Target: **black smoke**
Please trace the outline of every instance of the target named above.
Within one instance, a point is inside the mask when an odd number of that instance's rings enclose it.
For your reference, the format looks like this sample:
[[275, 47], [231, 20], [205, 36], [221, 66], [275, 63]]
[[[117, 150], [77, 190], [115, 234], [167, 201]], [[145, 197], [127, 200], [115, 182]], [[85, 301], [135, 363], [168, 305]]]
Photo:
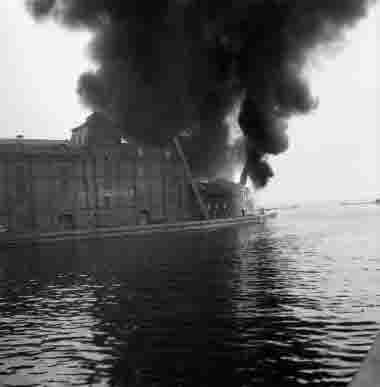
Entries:
[[365, 15], [374, 0], [155, 0], [26, 0], [27, 7], [36, 19], [52, 18], [68, 27], [89, 29], [95, 33], [89, 50], [98, 70], [81, 75], [78, 89], [84, 103], [94, 110], [106, 114], [130, 136], [146, 142], [164, 144], [184, 129], [190, 128], [194, 136], [184, 144], [193, 169], [200, 174], [214, 171], [219, 155], [227, 143], [228, 135], [225, 119], [238, 98], [244, 95], [239, 120], [247, 145], [247, 160], [241, 181], [250, 176], [257, 186], [264, 186], [273, 173], [266, 159], [266, 155], [275, 155], [286, 150], [288, 146], [285, 121], [292, 115], [306, 113], [313, 108], [314, 102], [302, 73], [303, 68], [311, 51], [321, 45], [327, 45], [339, 39], [343, 31]]

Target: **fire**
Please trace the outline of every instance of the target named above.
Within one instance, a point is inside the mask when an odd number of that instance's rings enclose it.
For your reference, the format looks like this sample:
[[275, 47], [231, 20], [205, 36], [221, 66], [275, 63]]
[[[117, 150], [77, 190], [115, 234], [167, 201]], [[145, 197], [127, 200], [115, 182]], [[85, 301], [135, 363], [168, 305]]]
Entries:
[[236, 164], [233, 166], [232, 175], [232, 181], [235, 183], [239, 183], [240, 181], [240, 177], [244, 166], [241, 162], [241, 164]]

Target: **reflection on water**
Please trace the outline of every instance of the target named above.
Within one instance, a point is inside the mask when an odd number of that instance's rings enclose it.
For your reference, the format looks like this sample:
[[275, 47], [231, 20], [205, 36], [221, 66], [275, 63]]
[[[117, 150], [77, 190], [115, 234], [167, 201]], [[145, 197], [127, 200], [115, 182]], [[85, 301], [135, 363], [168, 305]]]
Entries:
[[7, 386], [62, 386], [219, 386], [221, 382], [231, 386], [345, 386], [357, 369], [380, 327], [380, 256], [376, 233], [380, 225], [380, 211], [372, 209], [351, 209], [315, 213], [299, 210], [283, 214], [267, 224], [222, 231], [131, 240], [86, 241], [0, 251], [0, 382]]

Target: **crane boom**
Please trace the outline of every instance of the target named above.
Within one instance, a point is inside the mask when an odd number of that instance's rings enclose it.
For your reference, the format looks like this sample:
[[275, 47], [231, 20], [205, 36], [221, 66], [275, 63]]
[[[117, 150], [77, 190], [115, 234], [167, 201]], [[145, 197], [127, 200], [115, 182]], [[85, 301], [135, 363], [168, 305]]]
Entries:
[[191, 186], [193, 192], [197, 201], [202, 215], [204, 219], [209, 219], [209, 216], [207, 208], [205, 205], [197, 185], [193, 180], [191, 171], [185, 155], [183, 151], [182, 147], [177, 136], [173, 137], [173, 141], [177, 151], [180, 158], [183, 163], [186, 176]]

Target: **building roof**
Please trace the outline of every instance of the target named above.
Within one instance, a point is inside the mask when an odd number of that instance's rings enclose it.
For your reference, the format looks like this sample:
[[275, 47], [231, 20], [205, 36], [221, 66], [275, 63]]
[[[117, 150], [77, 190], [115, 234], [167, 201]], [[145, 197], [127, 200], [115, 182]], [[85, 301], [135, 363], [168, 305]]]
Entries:
[[32, 139], [27, 139], [21, 137], [17, 138], [0, 138], [0, 153], [3, 154], [19, 153], [36, 154], [44, 154], [48, 153], [61, 154], [76, 153], [77, 147], [73, 146], [69, 141], [65, 140]]
[[75, 132], [85, 127], [102, 127], [106, 128], [115, 127], [117, 126], [104, 114], [97, 112], [93, 112], [86, 118], [85, 122], [76, 127], [72, 128], [72, 132]]
[[15, 137], [17, 138], [0, 138], [0, 145], [14, 145], [19, 144], [28, 145], [49, 146], [53, 146], [57, 145], [64, 144], [68, 145], [69, 144], [68, 140], [60, 140], [38, 139], [31, 139], [19, 138]]
[[[23, 155], [40, 156], [51, 156], [68, 157], [85, 155], [89, 152], [111, 153], [128, 155], [133, 158], [137, 156], [142, 158], [151, 157], [159, 158], [164, 157], [165, 148], [142, 145], [133, 142], [113, 144], [101, 143], [94, 146], [81, 146], [67, 140], [30, 139], [20, 138], [0, 138], [0, 157], [10, 157]], [[173, 156], [171, 160], [176, 160], [177, 156]]]

